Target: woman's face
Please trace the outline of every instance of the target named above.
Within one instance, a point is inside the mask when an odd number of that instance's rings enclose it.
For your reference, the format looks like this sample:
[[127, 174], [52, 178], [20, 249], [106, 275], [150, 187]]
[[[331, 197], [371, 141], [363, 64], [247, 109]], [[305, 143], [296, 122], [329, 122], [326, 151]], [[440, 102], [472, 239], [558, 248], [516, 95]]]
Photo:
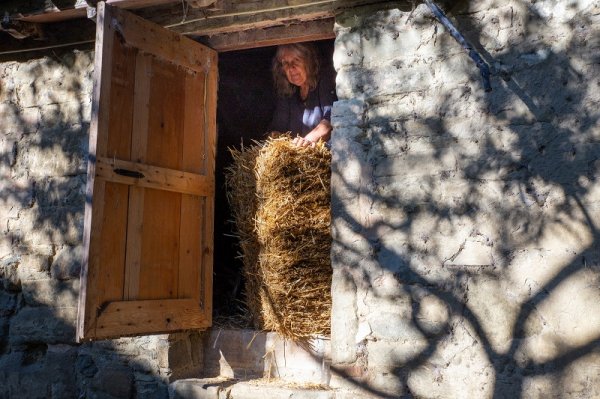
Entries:
[[288, 49], [284, 49], [281, 54], [279, 58], [283, 70], [289, 82], [294, 85], [300, 87], [307, 83], [307, 73], [305, 64], [303, 60], [299, 57], [297, 53], [292, 50]]

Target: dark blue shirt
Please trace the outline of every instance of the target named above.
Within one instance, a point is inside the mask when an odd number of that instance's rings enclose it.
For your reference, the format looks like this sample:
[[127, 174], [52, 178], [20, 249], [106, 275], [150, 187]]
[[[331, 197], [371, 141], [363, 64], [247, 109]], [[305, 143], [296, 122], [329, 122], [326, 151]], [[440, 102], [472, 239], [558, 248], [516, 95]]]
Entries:
[[324, 119], [330, 121], [333, 102], [337, 100], [335, 92], [335, 80], [322, 78], [318, 82], [316, 88], [308, 93], [306, 100], [302, 101], [298, 88], [291, 97], [278, 97], [272, 121], [270, 127], [270, 131], [286, 132], [290, 131], [294, 134], [306, 135]]

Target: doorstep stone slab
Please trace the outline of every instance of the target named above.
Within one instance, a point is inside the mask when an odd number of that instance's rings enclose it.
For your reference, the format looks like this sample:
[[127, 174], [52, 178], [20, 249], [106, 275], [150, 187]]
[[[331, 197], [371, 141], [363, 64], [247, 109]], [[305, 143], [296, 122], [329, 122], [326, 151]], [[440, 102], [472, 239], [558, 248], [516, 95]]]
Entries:
[[189, 379], [176, 381], [169, 386], [169, 398], [172, 399], [335, 399], [335, 393], [333, 390], [312, 385], [302, 386], [296, 384], [292, 385], [277, 381], [269, 381], [264, 379], [248, 381], [240, 381], [222, 378], [208, 378], [204, 379]]
[[230, 394], [229, 398], [234, 399], [320, 399], [335, 399], [335, 391], [328, 389], [310, 387], [278, 385], [275, 383], [266, 383], [264, 384], [252, 382], [240, 382], [230, 387]]
[[316, 337], [303, 344], [286, 339], [273, 332], [264, 332], [252, 330], [231, 330], [214, 328], [205, 337], [203, 352], [204, 356], [204, 368], [202, 377], [221, 377], [234, 378], [240, 380], [248, 380], [252, 378], [269, 377], [287, 381], [288, 383], [328, 385], [330, 378], [330, 339], [323, 337]]
[[216, 378], [188, 379], [178, 380], [170, 384], [169, 389], [169, 399], [219, 399], [220, 397], [219, 393], [235, 382], [234, 380], [229, 380], [225, 378], [218, 377]]

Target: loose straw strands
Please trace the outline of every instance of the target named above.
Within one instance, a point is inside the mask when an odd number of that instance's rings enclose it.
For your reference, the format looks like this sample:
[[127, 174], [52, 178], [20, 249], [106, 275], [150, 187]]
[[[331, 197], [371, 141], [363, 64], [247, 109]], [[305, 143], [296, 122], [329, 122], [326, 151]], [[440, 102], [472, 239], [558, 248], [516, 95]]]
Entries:
[[257, 203], [256, 198], [256, 180], [254, 170], [254, 166], [260, 147], [257, 142], [255, 145], [238, 150], [230, 149], [233, 160], [232, 164], [226, 169], [227, 198], [231, 206], [232, 214], [239, 239], [246, 287], [246, 303], [252, 315], [255, 328], [261, 329], [264, 324], [261, 317], [260, 280], [258, 273], [258, 266], [259, 246], [254, 227]]

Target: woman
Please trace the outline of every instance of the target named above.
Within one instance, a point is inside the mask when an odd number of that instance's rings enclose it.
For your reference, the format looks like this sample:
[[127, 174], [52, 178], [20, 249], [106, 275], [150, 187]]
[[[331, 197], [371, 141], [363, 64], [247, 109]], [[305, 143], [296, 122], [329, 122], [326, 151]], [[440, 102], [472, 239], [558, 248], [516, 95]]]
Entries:
[[332, 104], [336, 99], [334, 79], [321, 76], [318, 57], [314, 45], [305, 43], [297, 43], [278, 46], [276, 54], [273, 60], [272, 71], [278, 98], [270, 129], [273, 133], [290, 132], [296, 136], [294, 143], [299, 146], [307, 146], [314, 145], [319, 141], [329, 141], [332, 129], [330, 121]]

